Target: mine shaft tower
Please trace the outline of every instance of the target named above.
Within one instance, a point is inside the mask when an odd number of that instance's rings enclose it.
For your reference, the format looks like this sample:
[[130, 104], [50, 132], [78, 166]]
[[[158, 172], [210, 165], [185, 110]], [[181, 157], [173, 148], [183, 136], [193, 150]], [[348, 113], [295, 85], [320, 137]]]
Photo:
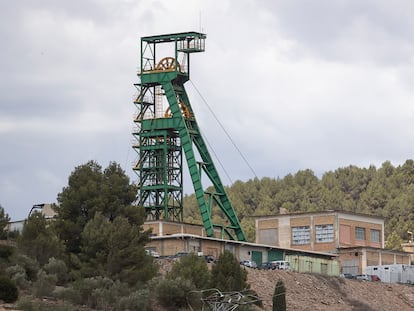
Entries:
[[[183, 150], [186, 159], [202, 219], [207, 236], [214, 237], [214, 228], [221, 228], [221, 237], [225, 233], [230, 239], [242, 241], [246, 240], [238, 219], [224, 188], [209, 152], [200, 132], [196, 119], [184, 86], [190, 76], [190, 53], [204, 52], [206, 35], [197, 31], [164, 35], [141, 37], [141, 44], [140, 67], [138, 74], [141, 82], [135, 85], [138, 90], [138, 94], [134, 102], [137, 108], [137, 112], [134, 119], [136, 125], [133, 132], [134, 138], [133, 148], [138, 152], [137, 160], [133, 168], [138, 175], [138, 191], [137, 204], [145, 208], [147, 220], [165, 220], [183, 222]], [[219, 207], [227, 219], [229, 224], [225, 225], [212, 224], [211, 211], [214, 203]], [[214, 188], [214, 192], [208, 192], [203, 189], [202, 177], [209, 179]]]

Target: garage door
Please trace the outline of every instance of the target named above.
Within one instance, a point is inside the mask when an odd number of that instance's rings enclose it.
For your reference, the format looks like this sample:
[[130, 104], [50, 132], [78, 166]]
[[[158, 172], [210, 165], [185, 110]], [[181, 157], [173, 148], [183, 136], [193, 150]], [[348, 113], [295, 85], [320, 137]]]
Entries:
[[282, 250], [269, 250], [268, 253], [268, 262], [280, 260], [284, 260], [284, 255]]
[[251, 254], [252, 257], [252, 261], [255, 261], [258, 266], [261, 265], [262, 261], [262, 252], [254, 251], [252, 251]]

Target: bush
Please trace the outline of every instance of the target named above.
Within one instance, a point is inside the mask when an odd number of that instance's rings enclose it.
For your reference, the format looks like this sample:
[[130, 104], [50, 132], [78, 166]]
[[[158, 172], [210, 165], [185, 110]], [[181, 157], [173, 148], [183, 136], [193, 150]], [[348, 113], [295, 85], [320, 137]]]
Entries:
[[6, 274], [10, 279], [14, 281], [18, 288], [22, 289], [26, 289], [29, 287], [30, 283], [27, 279], [26, 272], [24, 268], [19, 265], [15, 265], [9, 267], [5, 270]]
[[113, 286], [109, 287], [97, 288], [92, 291], [92, 293], [91, 297], [95, 304], [95, 308], [99, 310], [110, 310], [119, 298], [113, 290], [112, 291]]
[[14, 250], [12, 246], [4, 245], [0, 245], [0, 259], [2, 259], [6, 261], [9, 261], [10, 258], [13, 253]]
[[[91, 296], [93, 301], [96, 302], [96, 308], [99, 309], [106, 310], [113, 309], [113, 307], [119, 299], [121, 297], [129, 294], [128, 286], [127, 283], [122, 283], [118, 281], [113, 282], [112, 280], [108, 279], [102, 278], [103, 283], [98, 283], [98, 287], [93, 290]], [[108, 283], [107, 280], [111, 280]]]
[[9, 266], [5, 271], [6, 275], [10, 278], [11, 278], [16, 274], [25, 274], [25, 269], [19, 265], [12, 265], [14, 266]]
[[179, 278], [175, 279], [166, 279], [160, 282], [156, 288], [155, 294], [156, 298], [162, 306], [169, 310], [179, 310], [180, 308], [184, 308], [188, 306], [187, 299], [187, 295], [195, 289], [195, 287], [190, 281]]
[[33, 283], [33, 293], [37, 298], [50, 297], [52, 296], [52, 293], [55, 288], [56, 283], [57, 279], [55, 275], [50, 275], [46, 274], [43, 270], [40, 270], [37, 276], [37, 281]]
[[[5, 245], [0, 244], [0, 273], [4, 272], [4, 270], [10, 265], [12, 254], [13, 256], [14, 251], [13, 247]], [[1, 232], [1, 228], [0, 230]]]
[[75, 282], [68, 288], [60, 290], [56, 295], [59, 298], [70, 301], [76, 304], [82, 305], [86, 305], [91, 308], [106, 309], [113, 307], [119, 299], [119, 297], [123, 297], [129, 295], [130, 291], [127, 284], [117, 281], [115, 282], [108, 278], [104, 277], [94, 277], [92, 278], [82, 279]]
[[64, 288], [59, 288], [59, 289], [55, 291], [55, 297], [64, 301], [66, 301], [70, 302], [74, 304], [81, 305], [82, 303], [80, 296], [79, 291], [75, 289], [72, 287], [66, 287]]
[[131, 310], [136, 310], [149, 311], [153, 309], [150, 306], [150, 293], [148, 289], [143, 289], [134, 292], [129, 295], [125, 297], [120, 298], [118, 303], [116, 307], [116, 310], [122, 311]]
[[69, 277], [68, 272], [67, 266], [63, 260], [56, 259], [52, 257], [53, 258], [50, 258], [48, 262], [43, 268], [48, 274], [55, 275], [57, 279], [56, 285], [65, 285]]
[[15, 302], [18, 298], [18, 290], [16, 286], [13, 281], [9, 278], [5, 276], [0, 276], [0, 300], [2, 300], [7, 303], [11, 303]]
[[74, 306], [70, 304], [65, 302], [62, 304], [49, 304], [45, 302], [39, 301], [33, 301], [28, 298], [23, 298], [17, 302], [16, 306], [19, 310], [28, 311], [73, 311], [77, 310]]
[[[109, 293], [109, 289], [113, 286], [114, 282], [110, 279], [105, 277], [93, 277], [81, 280], [80, 280], [74, 284], [74, 288], [79, 290], [80, 295], [82, 298], [82, 303], [92, 308], [98, 307], [98, 301], [104, 293]], [[109, 297], [106, 298], [109, 299]]]
[[15, 259], [14, 257], [14, 262], [24, 268], [27, 278], [30, 281], [35, 281], [39, 270], [39, 265], [37, 261], [25, 255], [17, 255]]
[[280, 278], [276, 284], [273, 297], [273, 311], [285, 311], [286, 309], [286, 296], [285, 298], [286, 290], [283, 282]]

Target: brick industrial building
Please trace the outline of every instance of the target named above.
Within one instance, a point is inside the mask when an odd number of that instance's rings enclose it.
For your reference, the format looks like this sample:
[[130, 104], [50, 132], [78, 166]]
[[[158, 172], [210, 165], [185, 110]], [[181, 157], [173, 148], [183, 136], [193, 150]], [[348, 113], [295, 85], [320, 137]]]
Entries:
[[257, 217], [255, 222], [256, 230], [256, 242], [284, 248], [292, 248], [310, 251], [325, 252], [339, 255], [342, 273], [362, 273], [367, 266], [391, 264], [411, 264], [410, 254], [408, 253], [384, 249], [384, 219], [380, 217], [343, 211], [323, 211], [321, 212], [309, 212], [288, 214], [283, 212], [277, 215]]

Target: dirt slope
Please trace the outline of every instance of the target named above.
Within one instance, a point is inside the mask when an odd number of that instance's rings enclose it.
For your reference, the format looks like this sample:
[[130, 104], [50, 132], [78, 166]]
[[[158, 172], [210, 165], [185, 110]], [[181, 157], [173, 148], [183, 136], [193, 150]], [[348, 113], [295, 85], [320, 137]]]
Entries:
[[[388, 284], [377, 282], [370, 282], [346, 279], [338, 277], [331, 277], [314, 274], [306, 274], [273, 270], [262, 270], [246, 268], [248, 272], [248, 281], [251, 287], [263, 301], [263, 309], [258, 310], [272, 311], [272, 297], [276, 283], [279, 278], [283, 280], [286, 288], [287, 311], [307, 310], [311, 311], [345, 311], [349, 310], [360, 311], [397, 311], [414, 310], [414, 286], [395, 284]], [[171, 269], [172, 263], [167, 260], [159, 260], [162, 275]]]
[[286, 288], [286, 292], [287, 310], [365, 310], [369, 311], [414, 310], [414, 286], [401, 285], [397, 284], [387, 284], [376, 282], [371, 282], [352, 280], [336, 277], [326, 277], [321, 275], [311, 274], [304, 274], [273, 270], [257, 270], [249, 269], [248, 280], [252, 289], [256, 291], [259, 297], [263, 299], [264, 310], [272, 310], [272, 297], [275, 285], [279, 278], [283, 280]]
[[[276, 283], [279, 278], [283, 280], [286, 288], [287, 311], [307, 310], [311, 311], [345, 311], [349, 310], [364, 311], [402, 311], [414, 310], [414, 286], [395, 284], [388, 284], [377, 282], [371, 282], [352, 280], [336, 277], [330, 277], [314, 274], [305, 274], [273, 270], [259, 270], [246, 268], [248, 272], [248, 281], [251, 287], [258, 295], [262, 299], [264, 308], [259, 310], [272, 311], [272, 297]], [[173, 262], [169, 260], [159, 260], [161, 275], [170, 270]], [[9, 311], [13, 310], [13, 305], [0, 304], [0, 311]], [[162, 307], [157, 310], [162, 311]]]

